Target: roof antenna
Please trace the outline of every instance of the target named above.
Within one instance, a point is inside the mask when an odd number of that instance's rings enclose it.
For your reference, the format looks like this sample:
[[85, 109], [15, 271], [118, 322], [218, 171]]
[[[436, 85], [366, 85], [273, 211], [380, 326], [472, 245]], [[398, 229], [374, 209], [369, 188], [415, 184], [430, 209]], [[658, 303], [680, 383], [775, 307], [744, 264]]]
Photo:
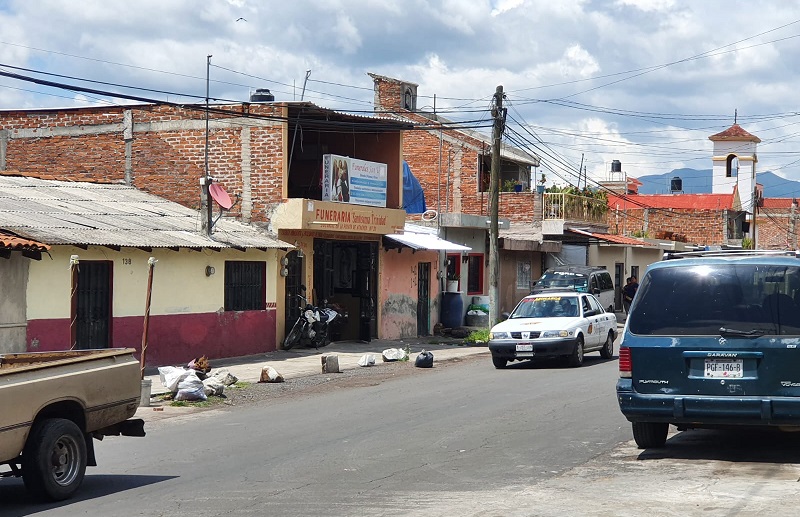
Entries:
[[738, 114], [738, 109], [735, 109], [734, 124], [738, 123], [737, 122]]

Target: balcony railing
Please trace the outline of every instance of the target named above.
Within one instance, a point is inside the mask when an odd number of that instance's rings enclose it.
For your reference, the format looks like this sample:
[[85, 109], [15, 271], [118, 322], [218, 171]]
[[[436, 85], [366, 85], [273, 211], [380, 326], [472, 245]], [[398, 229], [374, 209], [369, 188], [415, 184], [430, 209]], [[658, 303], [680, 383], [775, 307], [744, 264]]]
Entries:
[[562, 193], [543, 193], [543, 219], [549, 219], [580, 222], [587, 222], [601, 224], [606, 224], [606, 216], [608, 209], [608, 205], [606, 201], [599, 199], [572, 194]]

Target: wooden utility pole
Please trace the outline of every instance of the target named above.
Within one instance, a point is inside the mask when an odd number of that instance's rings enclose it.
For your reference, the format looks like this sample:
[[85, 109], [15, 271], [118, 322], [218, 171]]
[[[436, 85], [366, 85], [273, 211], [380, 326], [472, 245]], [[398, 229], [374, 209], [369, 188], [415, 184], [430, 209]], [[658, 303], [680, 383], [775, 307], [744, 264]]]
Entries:
[[500, 151], [501, 140], [504, 129], [506, 112], [503, 106], [503, 86], [499, 85], [494, 95], [494, 106], [492, 110], [492, 114], [494, 121], [492, 139], [492, 156], [490, 174], [489, 202], [490, 218], [489, 257], [489, 311], [490, 327], [499, 322], [499, 304], [500, 300], [498, 283], [499, 275], [499, 229], [498, 225], [499, 209], [499, 185]]

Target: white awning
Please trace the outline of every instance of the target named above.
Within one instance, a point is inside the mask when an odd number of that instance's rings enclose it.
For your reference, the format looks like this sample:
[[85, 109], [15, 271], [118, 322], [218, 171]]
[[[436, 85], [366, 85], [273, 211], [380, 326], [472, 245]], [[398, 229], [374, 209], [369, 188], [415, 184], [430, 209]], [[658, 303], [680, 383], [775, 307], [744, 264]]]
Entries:
[[457, 244], [440, 238], [434, 234], [424, 233], [405, 233], [403, 234], [389, 234], [385, 236], [390, 239], [417, 250], [430, 250], [453, 251], [471, 251], [470, 247]]

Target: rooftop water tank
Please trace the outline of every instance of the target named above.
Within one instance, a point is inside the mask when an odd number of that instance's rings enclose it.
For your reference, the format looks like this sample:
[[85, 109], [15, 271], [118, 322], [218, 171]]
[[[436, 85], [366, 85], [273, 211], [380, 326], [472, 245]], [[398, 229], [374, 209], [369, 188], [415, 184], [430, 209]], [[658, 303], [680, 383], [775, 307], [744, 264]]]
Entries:
[[682, 180], [680, 177], [676, 176], [671, 179], [671, 192], [681, 192], [683, 191], [682, 186]]
[[265, 88], [255, 89], [255, 92], [250, 95], [250, 102], [268, 102], [276, 100], [274, 96], [270, 91], [270, 90]]
[[611, 172], [622, 172], [622, 166], [620, 161], [618, 160], [613, 160], [611, 164]]

